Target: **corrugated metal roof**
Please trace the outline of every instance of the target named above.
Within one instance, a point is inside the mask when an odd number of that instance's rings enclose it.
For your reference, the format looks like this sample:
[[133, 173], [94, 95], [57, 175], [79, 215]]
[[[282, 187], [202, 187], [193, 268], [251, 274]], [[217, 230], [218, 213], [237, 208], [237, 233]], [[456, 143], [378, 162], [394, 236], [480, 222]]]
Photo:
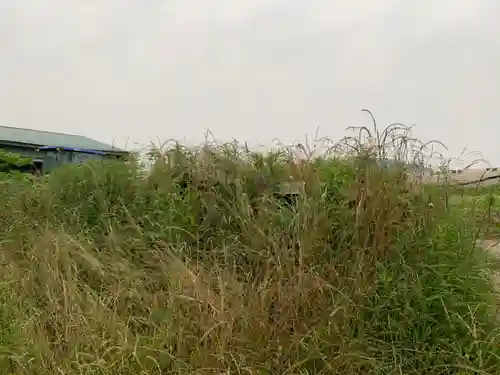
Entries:
[[6, 142], [19, 143], [40, 146], [46, 146], [67, 147], [105, 151], [124, 152], [120, 149], [91, 139], [83, 136], [43, 131], [5, 126], [0, 126], [0, 144], [2, 141]]

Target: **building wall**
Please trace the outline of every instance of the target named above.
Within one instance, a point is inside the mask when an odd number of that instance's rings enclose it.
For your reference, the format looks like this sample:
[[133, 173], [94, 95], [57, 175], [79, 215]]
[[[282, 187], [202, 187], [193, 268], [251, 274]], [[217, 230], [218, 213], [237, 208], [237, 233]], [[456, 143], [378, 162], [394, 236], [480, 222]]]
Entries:
[[100, 155], [92, 154], [76, 153], [72, 153], [72, 156], [70, 162], [73, 164], [79, 164], [90, 161], [95, 160], [101, 160], [104, 158]]
[[477, 186], [480, 180], [479, 186], [484, 186], [500, 184], [500, 168], [469, 168], [461, 170], [451, 170], [444, 174], [429, 168], [414, 168], [408, 170], [408, 176], [410, 181], [417, 183], [445, 183], [447, 182], [451, 184], [469, 184], [472, 186]]
[[89, 161], [96, 160], [103, 160], [103, 157], [101, 155], [80, 153], [67, 151], [63, 152], [50, 151], [46, 151], [44, 157], [44, 172], [48, 172], [62, 165], [69, 164], [81, 164]]
[[[452, 171], [448, 174], [450, 183], [454, 183], [463, 184], [470, 183], [470, 187], [495, 185], [500, 183], [500, 178], [493, 178], [496, 177], [500, 177], [500, 168], [468, 168], [468, 169]], [[481, 180], [485, 180], [479, 183], [477, 183]]]

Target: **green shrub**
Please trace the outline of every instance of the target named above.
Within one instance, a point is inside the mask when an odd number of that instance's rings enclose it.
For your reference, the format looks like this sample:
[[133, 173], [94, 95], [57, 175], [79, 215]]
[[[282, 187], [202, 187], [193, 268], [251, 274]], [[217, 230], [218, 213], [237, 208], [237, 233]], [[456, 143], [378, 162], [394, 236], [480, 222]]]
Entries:
[[[244, 373], [255, 374], [455, 374], [498, 373], [500, 369], [496, 296], [486, 255], [475, 248], [478, 220], [474, 211], [458, 215], [456, 210], [441, 203], [444, 189], [409, 190], [402, 168], [380, 166], [375, 156], [350, 158], [324, 157], [297, 163], [289, 151], [267, 155], [253, 154], [229, 144], [200, 151], [175, 145], [171, 150], [152, 152], [154, 164], [147, 174], [135, 163], [104, 162], [64, 167], [34, 182], [8, 180], [2, 188], [0, 263], [0, 312], [6, 321], [0, 336], [0, 372], [22, 374], [194, 374]], [[305, 184], [295, 205], [284, 205], [280, 188], [291, 180]]]

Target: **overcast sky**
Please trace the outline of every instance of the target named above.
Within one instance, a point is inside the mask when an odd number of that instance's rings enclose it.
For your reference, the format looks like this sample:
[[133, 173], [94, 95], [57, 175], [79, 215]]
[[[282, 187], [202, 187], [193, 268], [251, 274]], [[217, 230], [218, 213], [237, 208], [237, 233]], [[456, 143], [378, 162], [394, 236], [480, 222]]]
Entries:
[[500, 164], [500, 151], [497, 145], [500, 125], [500, 22], [500, 0], [350, 0], [146, 0], [1, 0], [0, 5], [0, 43], [2, 54], [0, 62], [0, 124], [80, 134], [123, 147], [129, 138], [129, 145], [172, 138], [202, 141], [207, 127], [219, 138], [267, 142], [278, 136], [284, 143], [314, 135], [318, 126], [322, 136], [340, 138], [348, 125], [369, 125], [369, 117], [359, 111], [363, 108], [371, 109], [381, 125], [396, 121], [416, 125], [415, 134], [424, 139], [439, 139], [448, 145], [452, 157], [464, 147], [482, 152], [492, 163]]

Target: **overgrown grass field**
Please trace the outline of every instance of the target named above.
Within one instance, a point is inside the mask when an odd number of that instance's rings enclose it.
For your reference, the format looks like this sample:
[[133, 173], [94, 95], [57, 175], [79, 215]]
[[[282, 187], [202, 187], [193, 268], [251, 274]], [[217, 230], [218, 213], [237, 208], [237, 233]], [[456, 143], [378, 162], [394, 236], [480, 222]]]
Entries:
[[[267, 155], [250, 153], [229, 145], [199, 151], [178, 146], [156, 154], [155, 163], [147, 173], [134, 160], [127, 163], [109, 162], [65, 167], [41, 179], [5, 179], [1, 182], [0, 221], [0, 374], [103, 374], [344, 374], [500, 374], [500, 332], [497, 311], [498, 299], [490, 276], [488, 256], [474, 247], [478, 231], [477, 212], [445, 204], [443, 189], [408, 189], [402, 169], [379, 167], [371, 154], [345, 159], [322, 157], [296, 163], [286, 152]], [[281, 186], [291, 180], [305, 183], [296, 201], [288, 204], [279, 193]]]

